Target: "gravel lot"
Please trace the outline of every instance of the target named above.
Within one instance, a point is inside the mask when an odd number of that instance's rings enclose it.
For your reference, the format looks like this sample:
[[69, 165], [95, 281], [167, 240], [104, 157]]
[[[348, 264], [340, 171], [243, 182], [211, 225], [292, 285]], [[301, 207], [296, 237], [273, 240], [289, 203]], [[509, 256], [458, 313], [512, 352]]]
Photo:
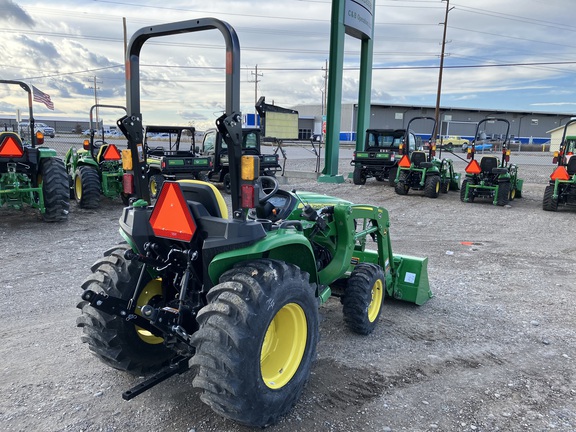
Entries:
[[[384, 183], [369, 180], [365, 186], [355, 186], [349, 180], [341, 184], [327, 184], [291, 176], [286, 187], [316, 191], [361, 202], [381, 205], [389, 210], [394, 252], [429, 257], [429, 278], [435, 297], [421, 307], [387, 299], [377, 331], [365, 338], [345, 329], [340, 302], [333, 298], [321, 308], [321, 339], [311, 381], [294, 410], [269, 431], [576, 431], [576, 346], [574, 339], [576, 300], [574, 228], [575, 211], [544, 212], [541, 205], [545, 181], [525, 184], [523, 198], [499, 208], [487, 202], [461, 203], [456, 191], [432, 200], [415, 191], [402, 198]], [[121, 209], [120, 201], [103, 200], [100, 210], [80, 210], [73, 204], [68, 223], [43, 224], [34, 211], [2, 211], [0, 219], [0, 255], [2, 259], [2, 343], [0, 347], [0, 426], [3, 431], [250, 431], [216, 415], [200, 401], [198, 392], [192, 388], [192, 374], [174, 377], [128, 403], [121, 399], [121, 393], [139, 380], [103, 366], [81, 342], [76, 322], [81, 284], [102, 252], [120, 241], [117, 222]], [[313, 170], [313, 159], [287, 163], [288, 170]], [[342, 161], [341, 172], [350, 172], [349, 161]]]

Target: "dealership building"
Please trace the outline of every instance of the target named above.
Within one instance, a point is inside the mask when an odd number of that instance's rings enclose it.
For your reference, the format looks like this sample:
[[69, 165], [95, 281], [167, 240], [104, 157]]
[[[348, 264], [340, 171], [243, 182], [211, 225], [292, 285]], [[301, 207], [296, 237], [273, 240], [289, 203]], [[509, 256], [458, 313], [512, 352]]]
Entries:
[[[486, 110], [470, 108], [457, 108], [441, 107], [439, 115], [439, 135], [457, 135], [469, 139], [474, 139], [477, 123], [484, 119], [495, 118], [505, 118], [510, 124], [509, 136], [523, 143], [545, 144], [549, 142], [551, 138], [550, 131], [562, 126], [576, 114], [529, 111], [501, 110]], [[405, 129], [412, 118], [419, 117], [435, 117], [435, 107], [419, 105], [379, 104], [371, 104], [369, 128], [384, 129]], [[291, 108], [299, 112], [299, 139], [308, 139], [313, 135], [322, 133], [324, 115], [323, 105], [299, 105]], [[340, 124], [340, 142], [350, 142], [356, 140], [356, 133], [358, 104], [342, 104]], [[430, 138], [433, 122], [415, 121], [411, 126], [415, 133], [425, 138]], [[504, 125], [501, 121], [492, 132], [490, 123], [494, 122], [484, 122], [481, 132], [493, 135], [505, 135]]]

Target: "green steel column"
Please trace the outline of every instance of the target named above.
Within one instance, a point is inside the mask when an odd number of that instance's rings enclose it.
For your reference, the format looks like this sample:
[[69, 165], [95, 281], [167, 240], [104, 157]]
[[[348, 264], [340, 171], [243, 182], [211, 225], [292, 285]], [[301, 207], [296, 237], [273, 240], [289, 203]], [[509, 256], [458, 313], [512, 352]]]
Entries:
[[368, 129], [370, 123], [371, 107], [371, 88], [372, 76], [373, 54], [373, 40], [365, 38], [361, 43], [361, 53], [360, 76], [359, 93], [358, 112], [357, 125], [356, 150], [362, 150], [365, 137], [366, 129]]
[[344, 30], [344, 10], [345, 0], [333, 0], [332, 5], [330, 46], [328, 88], [326, 116], [327, 116], [326, 132], [325, 165], [321, 175], [318, 179], [319, 182], [340, 183], [344, 181], [343, 177], [338, 175], [339, 143], [342, 91], [344, 47], [345, 28]]

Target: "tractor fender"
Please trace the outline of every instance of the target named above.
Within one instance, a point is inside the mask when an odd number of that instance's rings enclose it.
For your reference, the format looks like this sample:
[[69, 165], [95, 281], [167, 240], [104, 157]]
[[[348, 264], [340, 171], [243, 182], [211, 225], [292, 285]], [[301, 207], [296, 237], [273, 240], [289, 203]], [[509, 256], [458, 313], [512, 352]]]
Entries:
[[54, 157], [58, 156], [56, 150], [49, 148], [39, 147], [37, 148], [38, 152], [38, 159], [40, 160], [44, 158]]
[[283, 228], [270, 232], [262, 239], [248, 246], [221, 253], [215, 256], [211, 261], [208, 267], [208, 275], [213, 284], [217, 284], [220, 276], [226, 271], [231, 268], [237, 263], [262, 258], [267, 258], [279, 260], [296, 265], [303, 271], [308, 272], [311, 283], [318, 283], [318, 277], [314, 255], [309, 241], [300, 230], [291, 227], [287, 228]]
[[99, 168], [99, 166], [97, 162], [90, 156], [80, 154], [77, 162], [77, 166], [89, 166], [97, 168]]

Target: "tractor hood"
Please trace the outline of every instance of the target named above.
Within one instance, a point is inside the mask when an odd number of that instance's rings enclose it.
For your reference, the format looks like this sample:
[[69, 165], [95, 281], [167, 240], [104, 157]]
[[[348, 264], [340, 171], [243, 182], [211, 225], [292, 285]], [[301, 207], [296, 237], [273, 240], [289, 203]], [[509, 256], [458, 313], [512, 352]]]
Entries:
[[[329, 206], [342, 205], [349, 205], [353, 203], [343, 199], [330, 196], [322, 194], [311, 192], [297, 192], [297, 196], [306, 204], [310, 205], [313, 209], [318, 209]], [[300, 208], [304, 206], [300, 202], [298, 206]]]

